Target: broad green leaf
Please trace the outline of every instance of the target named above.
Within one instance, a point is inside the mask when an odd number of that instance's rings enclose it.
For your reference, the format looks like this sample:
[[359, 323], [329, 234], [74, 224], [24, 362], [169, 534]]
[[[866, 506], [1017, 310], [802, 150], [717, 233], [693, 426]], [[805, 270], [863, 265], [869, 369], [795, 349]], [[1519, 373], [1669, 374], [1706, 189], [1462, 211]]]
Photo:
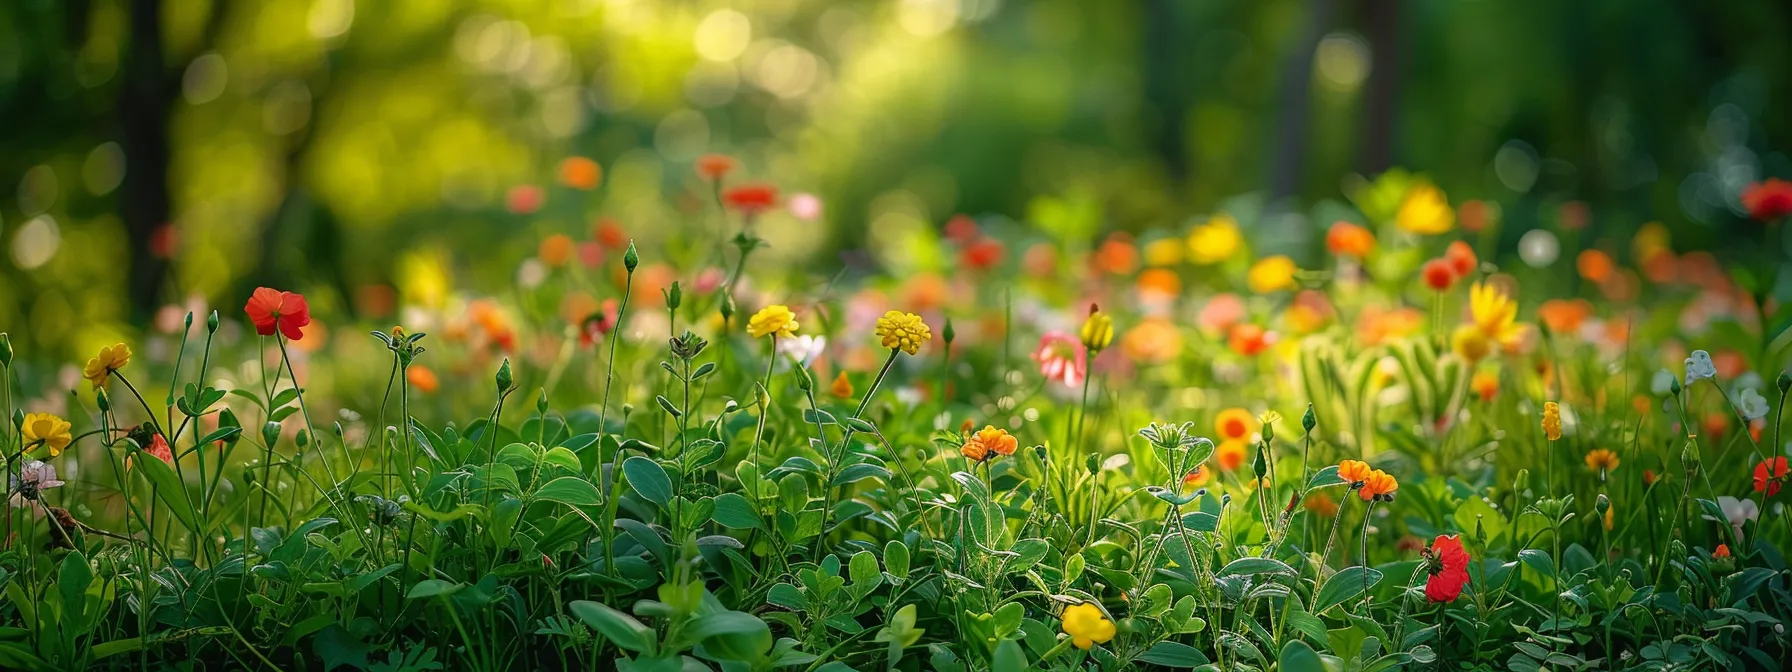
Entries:
[[574, 506], [598, 506], [602, 499], [597, 487], [582, 477], [574, 476], [563, 476], [554, 479], [542, 486], [534, 495], [534, 499], [557, 502]]
[[672, 483], [664, 468], [652, 459], [641, 456], [633, 456], [624, 461], [623, 466], [624, 473], [631, 486], [643, 497], [663, 507], [667, 506], [673, 497], [673, 488]]

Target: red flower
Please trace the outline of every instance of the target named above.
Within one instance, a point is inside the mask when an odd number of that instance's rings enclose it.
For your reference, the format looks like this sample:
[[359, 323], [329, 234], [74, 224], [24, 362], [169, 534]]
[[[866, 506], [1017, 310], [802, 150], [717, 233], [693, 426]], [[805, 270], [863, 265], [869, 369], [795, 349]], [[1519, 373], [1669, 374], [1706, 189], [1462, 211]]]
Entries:
[[150, 446], [145, 449], [145, 452], [165, 462], [170, 464], [175, 460], [171, 449], [168, 443], [161, 434], [155, 434], [152, 439]]
[[719, 181], [735, 168], [736, 162], [733, 158], [722, 154], [710, 153], [697, 158], [695, 166], [697, 173], [703, 178], [713, 181]]
[[532, 214], [541, 208], [545, 199], [544, 191], [539, 187], [531, 185], [519, 185], [511, 188], [507, 193], [505, 201], [507, 210], [514, 214]]
[[1429, 575], [1426, 585], [1426, 596], [1432, 602], [1452, 602], [1459, 597], [1464, 587], [1469, 581], [1468, 564], [1471, 559], [1456, 535], [1439, 535], [1433, 542], [1431, 548], [1422, 553]]
[[723, 193], [723, 201], [729, 207], [739, 211], [748, 217], [755, 216], [776, 206], [778, 193], [776, 188], [768, 185], [744, 185], [729, 189]]
[[1792, 183], [1775, 177], [1749, 185], [1741, 193], [1741, 201], [1751, 217], [1759, 221], [1767, 222], [1777, 220], [1792, 215]]
[[999, 264], [1004, 256], [1005, 248], [999, 241], [989, 238], [982, 238], [964, 246], [961, 252], [961, 264], [973, 270], [987, 270], [993, 268]]
[[1447, 248], [1443, 259], [1449, 262], [1457, 277], [1461, 278], [1471, 275], [1478, 264], [1478, 258], [1470, 244], [1460, 240], [1452, 242]]
[[1763, 492], [1770, 497], [1776, 495], [1780, 490], [1789, 472], [1788, 459], [1782, 456], [1765, 460], [1757, 464], [1753, 473], [1753, 489], [1757, 492]]
[[1421, 269], [1421, 274], [1425, 284], [1434, 291], [1442, 292], [1449, 290], [1456, 280], [1457, 276], [1454, 266], [1447, 258], [1437, 258], [1426, 262]]
[[245, 310], [259, 335], [266, 336], [274, 334], [277, 330], [289, 340], [298, 341], [304, 336], [301, 329], [310, 323], [311, 319], [306, 299], [300, 294], [262, 287], [255, 290], [245, 306]]

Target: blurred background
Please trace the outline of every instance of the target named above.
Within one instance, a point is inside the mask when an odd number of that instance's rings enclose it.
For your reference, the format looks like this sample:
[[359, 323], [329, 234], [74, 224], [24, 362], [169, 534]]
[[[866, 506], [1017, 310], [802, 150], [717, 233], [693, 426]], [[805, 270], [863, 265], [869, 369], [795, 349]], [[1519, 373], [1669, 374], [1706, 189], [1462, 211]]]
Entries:
[[319, 313], [389, 323], [404, 304], [439, 302], [452, 288], [497, 295], [524, 281], [543, 237], [562, 232], [580, 241], [580, 255], [617, 255], [617, 231], [654, 250], [683, 233], [715, 236], [710, 187], [692, 168], [698, 156], [717, 151], [741, 161], [731, 180], [776, 184], [792, 207], [762, 218], [770, 248], [756, 263], [805, 265], [825, 277], [845, 261], [900, 275], [951, 263], [904, 233], [936, 230], [959, 212], [1020, 231], [1047, 229], [1092, 241], [1107, 232], [1174, 228], [1221, 209], [1238, 212], [1246, 236], [1294, 246], [1323, 232], [1353, 186], [1395, 165], [1426, 175], [1457, 203], [1478, 198], [1501, 204], [1503, 245], [1559, 217], [1619, 239], [1651, 220], [1665, 223], [1681, 247], [1740, 245], [1738, 191], [1763, 176], [1791, 177], [1792, 7], [1782, 2], [1271, 0], [1244, 3], [1106, 0], [7, 0], [0, 9], [0, 325], [40, 355], [74, 357], [209, 305], [234, 318], [250, 288], [264, 284], [306, 292]]

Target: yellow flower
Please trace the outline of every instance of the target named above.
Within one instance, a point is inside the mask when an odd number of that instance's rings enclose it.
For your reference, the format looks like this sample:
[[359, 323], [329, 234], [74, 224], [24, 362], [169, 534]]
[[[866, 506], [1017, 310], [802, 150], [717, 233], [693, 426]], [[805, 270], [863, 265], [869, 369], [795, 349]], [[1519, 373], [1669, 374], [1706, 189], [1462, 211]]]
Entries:
[[921, 345], [931, 339], [931, 331], [919, 315], [892, 310], [877, 320], [876, 333], [883, 347], [900, 350], [912, 356], [916, 354]]
[[1545, 403], [1543, 412], [1542, 427], [1550, 441], [1560, 440], [1562, 429], [1559, 404], [1553, 401]]
[[1190, 260], [1197, 264], [1208, 265], [1220, 263], [1232, 257], [1240, 248], [1242, 240], [1236, 220], [1228, 214], [1223, 213], [1214, 216], [1204, 224], [1194, 227], [1187, 239]]
[[1294, 276], [1298, 268], [1291, 258], [1281, 255], [1274, 255], [1260, 260], [1253, 264], [1247, 274], [1248, 284], [1252, 291], [1258, 293], [1265, 293], [1295, 288]]
[[1107, 314], [1099, 311], [1098, 307], [1092, 305], [1090, 314], [1082, 326], [1080, 332], [1080, 340], [1091, 355], [1096, 354], [1107, 348], [1112, 343], [1114, 336], [1114, 328], [1112, 318]]
[[1590, 451], [1585, 457], [1585, 462], [1590, 469], [1602, 472], [1608, 472], [1616, 469], [1620, 463], [1619, 457], [1612, 450], [1602, 448]]
[[1396, 224], [1402, 229], [1411, 233], [1433, 235], [1447, 232], [1453, 228], [1455, 221], [1455, 214], [1442, 191], [1429, 183], [1419, 182], [1410, 187], [1396, 215]]
[[32, 413], [25, 416], [21, 430], [25, 445], [27, 450], [36, 445], [42, 445], [48, 447], [52, 456], [60, 455], [72, 440], [70, 432], [71, 423], [54, 415], [43, 413]]
[[1074, 646], [1086, 650], [1097, 644], [1105, 644], [1115, 636], [1116, 630], [1114, 623], [1108, 619], [1099, 607], [1092, 603], [1080, 603], [1066, 608], [1061, 615], [1062, 630], [1071, 637]]
[[1144, 253], [1146, 264], [1153, 267], [1173, 266], [1181, 262], [1184, 257], [1184, 243], [1174, 238], [1166, 238], [1153, 241], [1145, 246]]
[[779, 304], [773, 304], [762, 309], [752, 316], [748, 324], [748, 334], [755, 338], [773, 334], [786, 337], [793, 336], [799, 326], [794, 314], [787, 306]]
[[1452, 346], [1455, 353], [1469, 362], [1476, 362], [1488, 356], [1492, 350], [1492, 343], [1484, 333], [1473, 325], [1464, 324], [1457, 327], [1452, 336]]
[[89, 360], [83, 370], [83, 377], [91, 382], [94, 389], [99, 389], [106, 384], [111, 374], [127, 365], [133, 355], [130, 349], [125, 343], [118, 343], [114, 345], [102, 348], [96, 357]]
[[1517, 302], [1508, 297], [1503, 291], [1491, 285], [1479, 282], [1471, 287], [1470, 305], [1471, 317], [1475, 327], [1487, 338], [1504, 345], [1515, 343], [1521, 338], [1523, 331], [1515, 322], [1518, 308]]

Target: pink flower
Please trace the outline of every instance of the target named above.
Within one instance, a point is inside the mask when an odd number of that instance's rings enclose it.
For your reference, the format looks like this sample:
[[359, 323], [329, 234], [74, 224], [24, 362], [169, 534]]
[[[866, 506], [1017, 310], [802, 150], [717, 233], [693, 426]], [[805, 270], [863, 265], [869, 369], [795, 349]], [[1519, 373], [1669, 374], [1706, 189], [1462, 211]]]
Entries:
[[1085, 348], [1078, 338], [1067, 333], [1051, 331], [1044, 334], [1037, 349], [1032, 353], [1032, 357], [1039, 365], [1041, 374], [1047, 379], [1061, 381], [1066, 387], [1075, 387], [1081, 385], [1087, 373], [1087, 356]]
[[1213, 296], [1197, 315], [1197, 325], [1205, 331], [1216, 333], [1226, 333], [1235, 325], [1243, 321], [1247, 313], [1244, 301], [1238, 295], [1227, 293]]
[[531, 214], [540, 209], [545, 199], [545, 194], [541, 188], [533, 185], [518, 185], [510, 189], [506, 195], [506, 207], [512, 214]]
[[798, 219], [804, 221], [814, 221], [820, 218], [823, 212], [823, 203], [817, 196], [807, 193], [798, 193], [792, 195], [788, 200], [786, 205], [791, 214]]

